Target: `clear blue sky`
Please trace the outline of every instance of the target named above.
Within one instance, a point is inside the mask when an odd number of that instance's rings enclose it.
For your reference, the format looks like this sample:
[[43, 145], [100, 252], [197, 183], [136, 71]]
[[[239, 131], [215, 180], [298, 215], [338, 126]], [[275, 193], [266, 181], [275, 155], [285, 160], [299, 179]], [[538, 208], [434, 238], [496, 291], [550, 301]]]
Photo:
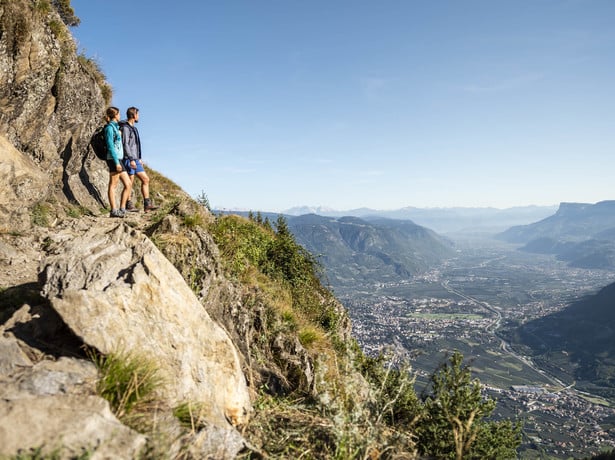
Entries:
[[325, 206], [341, 210], [362, 207], [393, 209], [404, 207], [507, 207], [532, 204], [551, 205], [564, 201], [593, 202], [615, 198], [615, 1], [611, 0], [423, 0], [231, 0], [167, 1], [71, 0], [81, 24], [72, 30], [81, 51], [98, 61], [114, 89], [113, 103], [123, 111], [132, 104], [140, 108], [140, 128], [146, 162], [195, 196], [205, 191], [213, 207], [279, 211], [298, 205]]

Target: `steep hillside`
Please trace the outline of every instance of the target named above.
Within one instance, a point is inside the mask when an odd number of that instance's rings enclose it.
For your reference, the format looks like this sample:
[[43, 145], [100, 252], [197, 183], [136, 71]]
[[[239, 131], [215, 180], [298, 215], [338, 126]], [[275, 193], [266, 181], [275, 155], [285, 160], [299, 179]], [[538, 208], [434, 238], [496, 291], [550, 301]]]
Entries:
[[570, 203], [562, 203], [556, 214], [533, 224], [513, 227], [498, 235], [499, 239], [513, 243], [523, 243], [522, 250], [532, 252], [556, 255], [559, 259], [567, 261], [572, 266], [583, 268], [615, 268], [615, 201], [604, 201], [594, 204]]
[[596, 294], [574, 303], [560, 312], [526, 323], [510, 334], [515, 346], [522, 346], [548, 369], [565, 381], [576, 381], [576, 387], [615, 399], [615, 344], [613, 337], [615, 330], [615, 284], [611, 284]]
[[361, 219], [356, 217], [346, 217], [336, 218], [319, 216], [312, 214], [288, 218], [290, 229], [301, 244], [318, 257], [326, 269], [328, 280], [334, 288], [349, 288], [379, 282], [395, 281], [406, 279], [414, 274], [422, 272], [452, 255], [453, 251], [451, 242], [433, 232], [410, 221], [402, 221], [380, 218]]

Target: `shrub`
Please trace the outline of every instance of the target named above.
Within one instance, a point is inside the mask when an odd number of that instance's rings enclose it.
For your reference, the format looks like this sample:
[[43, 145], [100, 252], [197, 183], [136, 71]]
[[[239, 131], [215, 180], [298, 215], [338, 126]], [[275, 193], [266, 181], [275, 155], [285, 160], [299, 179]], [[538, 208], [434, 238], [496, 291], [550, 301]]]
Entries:
[[68, 26], [76, 26], [80, 24], [80, 19], [76, 16], [71, 4], [70, 0], [52, 0], [54, 6], [58, 12], [63, 22]]
[[454, 352], [448, 362], [443, 363], [431, 377], [431, 394], [427, 395], [424, 401], [424, 413], [417, 427], [419, 450], [424, 454], [443, 459], [477, 459], [486, 458], [503, 460], [516, 457], [516, 449], [521, 441], [519, 424], [514, 425], [509, 421], [494, 422], [485, 420], [492, 412], [496, 405], [495, 400], [483, 398], [479, 379], [472, 379], [469, 367], [462, 365], [463, 357], [460, 352]]
[[51, 11], [51, 5], [48, 0], [39, 0], [34, 4], [35, 11], [39, 13], [44, 16], [50, 13]]
[[196, 214], [192, 215], [188, 215], [184, 216], [184, 225], [187, 227], [192, 228], [197, 226], [201, 226], [203, 224], [203, 220], [201, 215], [199, 214]]
[[48, 227], [50, 224], [50, 220], [51, 214], [53, 210], [52, 206], [48, 203], [44, 202], [39, 202], [34, 205], [31, 211], [31, 224], [42, 227]]
[[92, 215], [91, 211], [88, 209], [80, 205], [76, 204], [69, 204], [66, 208], [66, 212], [69, 217], [74, 218], [79, 218], [86, 215]]
[[212, 209], [208, 198], [205, 192], [201, 190], [201, 193], [196, 197], [196, 201], [210, 212], [212, 212]]
[[56, 38], [61, 42], [65, 42], [69, 38], [69, 34], [66, 30], [65, 25], [60, 21], [55, 20], [51, 20], [48, 24], [51, 31]]
[[412, 428], [420, 417], [422, 408], [414, 390], [414, 379], [409, 364], [404, 363], [398, 367], [389, 362], [383, 353], [376, 357], [360, 356], [359, 361], [359, 371], [367, 378], [375, 392], [375, 412], [380, 420], [391, 426], [396, 426], [407, 430]]

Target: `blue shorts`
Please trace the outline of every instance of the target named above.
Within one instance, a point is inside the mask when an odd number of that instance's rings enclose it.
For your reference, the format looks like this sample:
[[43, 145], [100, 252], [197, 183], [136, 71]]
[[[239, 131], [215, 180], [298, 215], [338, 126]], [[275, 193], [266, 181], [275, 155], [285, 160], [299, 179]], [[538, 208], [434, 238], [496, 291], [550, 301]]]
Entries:
[[145, 172], [142, 162], [140, 159], [135, 160], [136, 164], [136, 168], [131, 168], [130, 163], [131, 159], [123, 159], [123, 165], [126, 171], [127, 171], [129, 175], [134, 175], [137, 173], [141, 172]]

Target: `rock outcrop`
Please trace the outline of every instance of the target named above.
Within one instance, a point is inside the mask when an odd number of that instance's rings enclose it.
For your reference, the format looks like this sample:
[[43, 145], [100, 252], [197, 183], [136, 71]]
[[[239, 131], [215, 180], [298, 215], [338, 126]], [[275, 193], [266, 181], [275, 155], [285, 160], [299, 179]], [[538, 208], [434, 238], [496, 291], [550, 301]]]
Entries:
[[[0, 133], [18, 150], [34, 161], [45, 174], [48, 184], [53, 184], [58, 194], [73, 202], [94, 209], [101, 204], [106, 191], [107, 175], [103, 163], [95, 159], [88, 149], [89, 139], [95, 127], [102, 122], [105, 103], [95, 70], [86, 58], [77, 55], [74, 40], [58, 13], [43, 2], [34, 2], [27, 0], [1, 0], [0, 5]], [[24, 207], [18, 200], [13, 207]]]
[[45, 260], [43, 294], [73, 332], [87, 345], [95, 348], [104, 354], [136, 351], [153, 360], [161, 371], [164, 384], [160, 391], [162, 399], [174, 407], [186, 402], [196, 403], [208, 406], [207, 421], [218, 426], [226, 427], [229, 421], [234, 425], [245, 424], [251, 409], [250, 397], [237, 352], [227, 333], [213, 321], [179, 273], [144, 234], [124, 224], [107, 221], [103, 224], [87, 218], [73, 221], [70, 226], [50, 236], [47, 246], [52, 255]]
[[35, 271], [40, 273], [38, 283], [25, 283], [12, 289], [40, 289], [40, 296], [30, 292], [30, 304], [3, 305], [0, 312], [0, 455], [15, 454], [18, 449], [61, 448], [67, 459], [84, 451], [96, 453], [93, 458], [135, 458], [144, 450], [145, 437], [124, 426], [112, 415], [107, 402], [96, 394], [97, 369], [83, 352], [84, 347], [104, 354], [125, 353], [144, 356], [157, 366], [162, 382], [155, 395], [168, 412], [186, 402], [199, 408], [199, 422], [204, 428], [178, 441], [196, 458], [234, 458], [246, 443], [234, 426], [245, 424], [251, 412], [251, 402], [238, 351], [225, 330], [213, 321], [179, 273], [142, 232], [116, 220], [84, 217], [65, 221], [51, 231], [39, 230], [38, 269], [27, 263], [20, 277], [29, 281]]
[[51, 186], [51, 182], [34, 161], [15, 149], [6, 138], [0, 135], [0, 188], [0, 228], [6, 229], [10, 228], [14, 231], [28, 229], [31, 225], [31, 219], [30, 208], [43, 197], [48, 195]]
[[64, 357], [56, 361], [46, 360], [33, 364], [23, 352], [14, 338], [1, 337], [0, 344], [2, 355], [0, 367], [0, 454], [8, 455], [48, 446], [51, 451], [62, 451], [62, 456], [74, 458], [87, 452], [94, 452], [90, 459], [103, 459], [108, 458], [127, 459], [134, 458], [145, 446], [147, 438], [120, 423], [112, 413], [107, 402], [94, 394], [94, 383], [98, 375], [93, 364], [82, 360]]
[[[117, 352], [134, 353], [155, 362], [164, 381], [155, 394], [160, 406], [158, 423], [166, 426], [168, 458], [183, 452], [184, 458], [232, 458], [247, 444], [236, 427], [248, 421], [252, 408], [241, 355], [225, 329], [213, 320], [177, 270], [137, 226], [94, 216], [105, 202], [108, 177], [104, 163], [96, 159], [89, 148], [90, 135], [102, 121], [107, 89], [95, 64], [84, 56], [78, 56], [72, 36], [53, 5], [49, 1], [0, 0], [0, 457], [32, 452], [71, 458], [87, 453], [90, 458], [137, 458], [152, 449], [152, 439], [129, 428], [113, 414], [107, 401], [98, 395], [96, 384], [100, 375], [85, 349], [104, 355]], [[198, 429], [182, 430], [171, 410], [186, 402], [200, 408]], [[80, 211], [78, 216], [68, 217], [71, 209]]]

